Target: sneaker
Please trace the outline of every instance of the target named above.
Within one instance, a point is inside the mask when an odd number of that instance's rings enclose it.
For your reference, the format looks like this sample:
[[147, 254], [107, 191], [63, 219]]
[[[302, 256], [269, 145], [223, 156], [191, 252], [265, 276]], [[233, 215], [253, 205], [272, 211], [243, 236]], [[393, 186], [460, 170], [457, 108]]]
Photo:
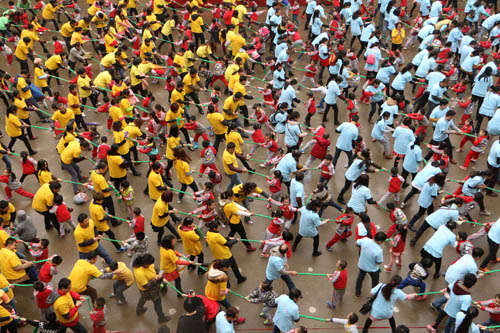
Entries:
[[117, 296], [113, 293], [110, 293], [109, 297], [112, 298], [116, 297]]
[[335, 307], [332, 302], [328, 301], [326, 303], [327, 307], [333, 310], [335, 309]]
[[117, 303], [119, 305], [123, 305], [128, 303], [126, 301], [118, 300]]
[[244, 276], [242, 276], [241, 279], [237, 280], [237, 283], [240, 284], [246, 281], [248, 279]]
[[248, 220], [247, 223], [249, 224], [253, 224], [255, 223], [251, 220]]
[[260, 312], [262, 313], [259, 313], [259, 317], [264, 318], [265, 318], [265, 316], [264, 312]]
[[118, 249], [117, 248], [116, 253], [126, 252], [124, 251], [128, 250], [124, 247], [122, 247]]
[[245, 250], [248, 252], [252, 252], [256, 251], [256, 248], [254, 247], [249, 247]]
[[403, 201], [400, 206], [401, 209], [403, 209], [406, 205], [405, 201], [404, 203]]
[[314, 253], [313, 251], [312, 256], [316, 257], [322, 255], [322, 252], [318, 251], [315, 252]]
[[266, 166], [266, 165], [262, 163], [258, 165], [260, 166], [258, 167], [265, 168]]
[[481, 211], [480, 210], [479, 214], [485, 216], [490, 216], [491, 214], [489, 211], [485, 210]]
[[266, 320], [265, 319], [263, 323], [265, 326], [269, 326], [273, 324], [271, 320], [267, 319]]
[[333, 248], [331, 247], [325, 246], [327, 251], [332, 252], [333, 252]]
[[239, 317], [237, 321], [235, 322], [234, 323], [234, 324], [239, 325], [245, 323], [246, 319], [245, 317]]
[[199, 145], [198, 142], [196, 142], [193, 144], [193, 148], [195, 149], [199, 149]]
[[391, 269], [388, 265], [384, 265], [383, 268], [384, 271], [387, 272], [391, 272], [392, 271], [392, 267]]

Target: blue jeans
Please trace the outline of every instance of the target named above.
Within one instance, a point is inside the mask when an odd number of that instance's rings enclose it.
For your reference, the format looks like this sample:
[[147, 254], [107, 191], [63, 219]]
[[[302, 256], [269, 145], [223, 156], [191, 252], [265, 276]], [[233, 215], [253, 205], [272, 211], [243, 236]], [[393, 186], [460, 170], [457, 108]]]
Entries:
[[445, 296], [440, 296], [439, 298], [432, 302], [432, 305], [439, 309], [446, 303], [447, 299]]
[[[114, 261], [101, 244], [99, 244], [99, 246], [93, 251], [95, 252], [102, 258], [106, 261], [105, 262], [109, 265], [114, 262]], [[88, 253], [85, 253], [79, 252], [79, 258], [82, 259], [87, 259], [87, 257]]]
[[230, 183], [228, 184], [227, 191], [232, 190], [233, 187], [237, 185], [241, 184], [241, 180], [238, 173], [236, 173], [232, 175], [227, 174], [227, 175], [230, 179]]
[[411, 285], [417, 287], [419, 287], [419, 291], [420, 293], [424, 293], [426, 289], [426, 283], [421, 280], [416, 280], [412, 278], [409, 276], [407, 276], [401, 283], [398, 287], [400, 289], [404, 289], [406, 286]]
[[[295, 288], [295, 284], [293, 282], [291, 278], [288, 274], [281, 274], [281, 278], [286, 284], [289, 290], [289, 291], [294, 288]], [[266, 278], [265, 281], [265, 283], [272, 284], [273, 281]]]
[[226, 298], [220, 301], [218, 301], [219, 304], [223, 306], [223, 307], [227, 309], [228, 308], [232, 306], [230, 302], [226, 299], [228, 298]]
[[444, 333], [453, 333], [455, 328], [456, 319], [451, 317], [448, 317], [444, 331]]
[[7, 170], [11, 171], [12, 169], [11, 161], [10, 160], [8, 156], [7, 155], [3, 155], [2, 157], [2, 161], [5, 163]]

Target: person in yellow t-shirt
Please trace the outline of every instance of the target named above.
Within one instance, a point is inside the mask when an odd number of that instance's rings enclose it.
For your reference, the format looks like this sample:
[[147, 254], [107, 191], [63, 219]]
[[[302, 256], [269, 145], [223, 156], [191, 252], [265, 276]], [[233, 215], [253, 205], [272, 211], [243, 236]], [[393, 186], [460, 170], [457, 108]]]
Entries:
[[33, 262], [24, 260], [19, 258], [16, 253], [16, 247], [17, 241], [13, 238], [8, 238], [5, 242], [5, 247], [0, 250], [0, 269], [2, 273], [5, 277], [10, 283], [19, 283], [30, 280], [30, 276], [28, 275], [26, 270], [33, 266]]
[[108, 152], [107, 157], [107, 161], [109, 172], [110, 179], [113, 183], [114, 187], [118, 189], [120, 186], [121, 182], [127, 178], [127, 167], [129, 166], [129, 162], [123, 157], [118, 153], [118, 145], [113, 144]]
[[131, 88], [134, 93], [139, 94], [144, 97], [146, 92], [142, 87], [143, 81], [142, 80], [146, 78], [146, 75], [140, 71], [138, 66], [142, 63], [142, 59], [138, 57], [133, 60], [131, 69], [130, 70], [130, 80]]
[[78, 88], [78, 92], [81, 99], [83, 105], [87, 105], [87, 98], [90, 98], [90, 102], [91, 101], [93, 106], [97, 108], [97, 96], [92, 93], [92, 89], [93, 85], [91, 83], [92, 81], [90, 77], [86, 74], [85, 69], [81, 68], [77, 71], [78, 75], [77, 84]]
[[124, 252], [126, 249], [122, 247], [120, 242], [116, 240], [116, 236], [109, 226], [107, 222], [111, 220], [111, 217], [107, 215], [104, 209], [103, 204], [104, 200], [104, 196], [102, 192], [98, 192], [93, 195], [93, 200], [89, 206], [89, 210], [90, 216], [96, 227], [97, 231], [99, 235], [106, 234], [109, 239], [115, 240], [115, 241], [111, 241], [113, 246], [115, 247], [118, 253]]
[[55, 28], [55, 30], [59, 30], [58, 24], [56, 18], [55, 19], [55, 14], [61, 7], [62, 6], [58, 4], [57, 0], [51, 0], [50, 2], [45, 4], [42, 11], [42, 17], [41, 26], [46, 27], [48, 27], [48, 22], [52, 22]]
[[[32, 106], [28, 106], [25, 98], [23, 98], [19, 90], [13, 90], [12, 94], [14, 98], [14, 105], [16, 109], [16, 115], [22, 123], [26, 124], [26, 133], [31, 140], [35, 140], [37, 138], [33, 134], [31, 129], [30, 112], [36, 110]], [[24, 136], [24, 130], [23, 133]]]
[[[90, 151], [90, 144], [86, 141], [82, 141], [75, 139], [69, 143], [63, 150], [60, 155], [62, 168], [69, 172], [71, 175], [73, 182], [78, 182], [86, 181], [88, 177], [84, 177], [82, 176], [80, 168], [77, 163], [82, 161], [86, 159], [86, 157], [81, 155], [82, 151]], [[79, 192], [78, 184], [74, 183], [72, 184], [75, 195]]]
[[173, 64], [176, 68], [177, 66], [177, 71], [179, 75], [185, 75], [184, 73], [188, 72], [187, 71], [187, 61], [185, 55], [185, 50], [181, 48], [180, 48], [175, 55], [173, 59]]
[[63, 52], [58, 55], [54, 55], [48, 58], [45, 62], [45, 66], [47, 69], [47, 71], [50, 75], [47, 80], [48, 85], [50, 86], [52, 76], [56, 77], [56, 81], [58, 85], [61, 85], [60, 81], [58, 71], [61, 68], [69, 68], [64, 65], [64, 61], [66, 60], [67, 56], [68, 55], [64, 52]]
[[78, 332], [85, 332], [85, 328], [79, 322], [79, 316], [78, 309], [85, 301], [85, 299], [75, 292], [71, 291], [71, 281], [67, 278], [62, 278], [58, 284], [58, 288], [57, 292], [60, 296], [56, 300], [53, 305], [54, 311], [57, 319], [61, 324], [65, 328], [71, 328], [74, 330], [78, 330]]
[[[175, 209], [171, 209], [169, 204], [172, 200], [174, 194], [169, 190], [165, 190], [161, 195], [154, 205], [151, 220], [152, 230], [158, 234], [157, 241], [158, 245], [160, 244], [164, 233], [165, 226], [169, 229], [171, 233], [175, 235], [178, 240], [180, 237], [176, 230], [169, 221], [170, 214], [173, 214], [178, 211]], [[173, 219], [176, 215], [172, 215]]]
[[105, 262], [109, 265], [114, 261], [104, 248], [98, 241], [102, 240], [102, 235], [95, 235], [95, 229], [94, 222], [89, 218], [87, 214], [81, 212], [77, 218], [78, 224], [73, 233], [80, 259], [86, 259], [89, 254], [90, 253], [94, 252], [98, 255], [105, 260]]
[[[16, 214], [16, 210], [13, 204], [5, 200], [0, 200], [0, 210], [1, 226], [4, 227], [8, 227], [14, 224]], [[0, 244], [2, 248], [5, 244]]]
[[213, 131], [215, 135], [215, 141], [213, 146], [218, 153], [220, 141], [221, 142], [225, 140], [225, 135], [228, 130], [224, 116], [220, 113], [215, 111], [215, 108], [210, 104], [207, 109], [207, 119], [212, 127]]
[[7, 108], [5, 118], [5, 129], [7, 134], [11, 139], [8, 145], [8, 150], [12, 151], [13, 147], [15, 143], [18, 139], [22, 141], [25, 145], [28, 150], [29, 154], [32, 155], [36, 154], [37, 152], [33, 150], [26, 135], [21, 129], [27, 125], [19, 119], [16, 115], [16, 110], [17, 110], [16, 106], [12, 105]]
[[144, 40], [140, 47], [140, 57], [143, 61], [147, 58], [151, 58], [153, 54], [155, 51], [155, 46], [151, 38], [149, 38]]
[[238, 168], [238, 164], [237, 159], [235, 152], [236, 147], [234, 141], [227, 144], [226, 148], [223, 153], [222, 159], [224, 170], [226, 174], [230, 178], [230, 182], [226, 190], [231, 190], [234, 186], [240, 184], [241, 181], [238, 173], [247, 172], [247, 168]]
[[[189, 260], [192, 261], [197, 257], [200, 265], [204, 263], [204, 255], [202, 251], [202, 246], [200, 240], [200, 236], [195, 230], [196, 228], [192, 217], [185, 217], [182, 224], [178, 226], [177, 230], [181, 238], [183, 244], [184, 252], [189, 256]], [[198, 267], [198, 274], [200, 275], [206, 272], [200, 267]], [[194, 269], [194, 266], [188, 266], [188, 269]]]
[[200, 86], [200, 78], [198, 72], [195, 68], [190, 68], [189, 74], [185, 75], [182, 81], [184, 84], [184, 96], [192, 100], [198, 110], [199, 114], [203, 114], [203, 109], [202, 109], [200, 100], [196, 91], [200, 89], [203, 91], [207, 90]]
[[197, 13], [193, 13], [191, 16], [190, 21], [191, 30], [193, 34], [196, 48], [200, 45], [205, 43], [205, 38], [203, 33], [206, 28], [206, 24], [205, 26], [202, 16]]
[[391, 35], [392, 49], [394, 51], [398, 50], [402, 51], [402, 44], [405, 38], [405, 29], [404, 31], [403, 26], [401, 23], [397, 23], [395, 28], [391, 31]]
[[124, 262], [119, 261], [111, 264], [106, 270], [113, 274], [112, 278], [113, 282], [113, 292], [109, 297], [116, 297], [118, 305], [126, 304], [127, 302], [123, 293], [126, 290], [132, 285], [134, 281], [134, 277], [132, 272], [127, 266]]
[[161, 50], [161, 47], [165, 44], [170, 44], [172, 54], [173, 53], [175, 53], [175, 47], [174, 43], [172, 30], [177, 28], [179, 21], [178, 23], [178, 18], [177, 16], [173, 16], [173, 17], [167, 20], [166, 21], [162, 27], [161, 32], [162, 35], [164, 40], [159, 44], [158, 49], [159, 50]]
[[101, 72], [94, 78], [93, 83], [96, 87], [102, 90], [104, 90], [109, 89], [112, 79], [112, 74], [107, 70]]
[[45, 72], [42, 66], [42, 59], [40, 58], [35, 58], [34, 62], [34, 82], [32, 82], [46, 94], [47, 94], [52, 97], [52, 92], [47, 82], [48, 76]]
[[118, 146], [117, 153], [123, 157], [125, 161], [129, 164], [128, 166], [132, 172], [134, 176], [140, 176], [141, 174], [136, 170], [134, 166], [131, 162], [130, 149], [129, 141], [127, 140], [128, 136], [128, 133], [124, 131], [122, 126], [122, 122], [117, 121], [112, 124], [114, 142], [113, 146]]
[[226, 296], [229, 292], [228, 285], [228, 278], [227, 273], [232, 264], [226, 260], [214, 260], [210, 265], [207, 272], [207, 281], [204, 293], [207, 298], [213, 301], [219, 302], [225, 306], [230, 308], [231, 304], [227, 301]]
[[82, 113], [81, 107], [81, 103], [77, 90], [77, 86], [73, 84], [69, 86], [69, 91], [67, 96], [68, 104], [68, 110], [72, 111], [74, 115], [76, 125], [77, 125], [78, 129], [88, 131], [88, 129], [87, 125], [84, 120]]
[[15, 49], [14, 55], [16, 60], [20, 63], [20, 68], [22, 73], [23, 72], [29, 73], [29, 66], [27, 60], [28, 58], [32, 59], [34, 58], [33, 54], [33, 50], [29, 47], [31, 40], [29, 37], [24, 37], [23, 39], [19, 40], [19, 41]]
[[44, 222], [46, 230], [50, 230], [53, 226], [57, 231], [61, 230], [55, 214], [49, 212], [50, 208], [54, 205], [54, 198], [55, 194], [59, 192], [62, 187], [60, 183], [56, 181], [51, 181], [51, 182], [41, 185], [39, 189], [36, 192], [33, 198], [32, 207], [36, 212], [44, 216]]
[[147, 301], [152, 301], [154, 305], [154, 309], [157, 315], [159, 324], [170, 320], [171, 318], [163, 313], [162, 306], [160, 288], [163, 278], [162, 274], [158, 274], [158, 273], [154, 266], [154, 257], [148, 253], [138, 257], [133, 264], [134, 277], [138, 288], [140, 292], [140, 297], [136, 309], [136, 315], [140, 316], [148, 310], [144, 306]]
[[[182, 256], [179, 252], [175, 251], [176, 240], [175, 236], [171, 235], [167, 235], [162, 239], [160, 247], [160, 270], [163, 271], [163, 279], [169, 282], [174, 281], [175, 286], [178, 290], [182, 292], [181, 280], [178, 272], [178, 265], [201, 265], [198, 263], [194, 263], [193, 261], [182, 259], [181, 260]], [[177, 297], [181, 297], [183, 296], [177, 293]]]
[[70, 44], [72, 33], [74, 32], [76, 25], [77, 27], [77, 22], [74, 20], [69, 20], [61, 26], [60, 33], [64, 39], [67, 46], [71, 45]]
[[[225, 217], [226, 221], [229, 221], [230, 230], [229, 237], [233, 237], [237, 232], [242, 239], [247, 239], [247, 235], [244, 227], [241, 221], [241, 216], [249, 217], [255, 215], [250, 212], [244, 207], [235, 202], [234, 193], [230, 190], [225, 193], [226, 199], [230, 201], [223, 206], [223, 210]], [[256, 250], [254, 246], [253, 248], [250, 243], [244, 240], [243, 243], [247, 248], [247, 252], [251, 252]]]
[[164, 184], [162, 177], [160, 173], [162, 168], [160, 162], [157, 161], [152, 164], [151, 170], [148, 176], [148, 192], [150, 199], [156, 202], [160, 197], [162, 193], [169, 188]]
[[181, 203], [185, 192], [188, 186], [195, 192], [198, 192], [198, 187], [192, 175], [189, 164], [191, 162], [191, 158], [189, 157], [184, 149], [179, 147], [179, 148], [174, 149], [174, 159], [175, 157], [174, 165], [179, 183], [181, 184], [181, 187], [178, 199], [178, 203]]
[[[73, 126], [71, 126], [75, 129], [76, 129], [76, 125], [74, 121], [75, 117], [74, 113], [71, 109], [62, 107], [58, 104], [53, 104], [51, 109], [55, 110], [51, 119], [55, 122], [52, 124], [52, 128], [56, 128], [59, 130], [64, 130], [67, 126], [70, 121], [72, 121]], [[56, 127], [56, 122], [58, 122], [58, 124]]]
[[81, 295], [85, 295], [90, 296], [92, 302], [94, 303], [97, 298], [97, 293], [96, 289], [88, 285], [89, 281], [93, 278], [102, 279], [111, 279], [114, 274], [110, 272], [106, 273], [102, 273], [95, 265], [97, 261], [97, 253], [93, 251], [87, 254], [86, 259], [80, 259], [76, 261], [71, 272], [68, 277], [71, 282], [71, 291], [72, 291]]
[[231, 249], [230, 249], [238, 240], [233, 238], [228, 240], [220, 234], [220, 223], [216, 221], [211, 221], [208, 225], [209, 230], [206, 235], [206, 240], [215, 260], [227, 260], [229, 263], [238, 283], [244, 282], [247, 278], [241, 275], [236, 261], [232, 254]]

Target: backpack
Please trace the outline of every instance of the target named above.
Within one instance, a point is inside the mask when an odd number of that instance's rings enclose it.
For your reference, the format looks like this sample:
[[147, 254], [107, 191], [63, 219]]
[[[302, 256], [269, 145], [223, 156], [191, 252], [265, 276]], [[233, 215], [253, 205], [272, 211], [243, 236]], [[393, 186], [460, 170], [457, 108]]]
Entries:
[[394, 211], [395, 221], [396, 225], [406, 225], [407, 223], [407, 218], [405, 214], [400, 208], [396, 208]]
[[280, 123], [276, 118], [276, 116], [279, 112], [279, 114], [283, 114], [283, 112], [279, 111], [274, 112], [276, 113], [271, 114], [270, 118], [269, 116], [269, 120], [271, 124], [271, 125], [275, 126], [279, 123]]
[[366, 59], [366, 64], [373, 65], [375, 64], [376, 60], [376, 59], [374, 54], [369, 54]]

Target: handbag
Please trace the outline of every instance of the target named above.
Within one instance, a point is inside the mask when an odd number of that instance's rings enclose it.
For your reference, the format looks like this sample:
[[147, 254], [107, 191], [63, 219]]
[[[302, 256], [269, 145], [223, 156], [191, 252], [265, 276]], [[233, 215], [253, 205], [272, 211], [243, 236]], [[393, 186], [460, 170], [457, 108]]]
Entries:
[[368, 299], [366, 303], [363, 304], [359, 311], [361, 314], [365, 315], [369, 313], [370, 312], [374, 302], [380, 291], [385, 285], [382, 285], [375, 294]]

